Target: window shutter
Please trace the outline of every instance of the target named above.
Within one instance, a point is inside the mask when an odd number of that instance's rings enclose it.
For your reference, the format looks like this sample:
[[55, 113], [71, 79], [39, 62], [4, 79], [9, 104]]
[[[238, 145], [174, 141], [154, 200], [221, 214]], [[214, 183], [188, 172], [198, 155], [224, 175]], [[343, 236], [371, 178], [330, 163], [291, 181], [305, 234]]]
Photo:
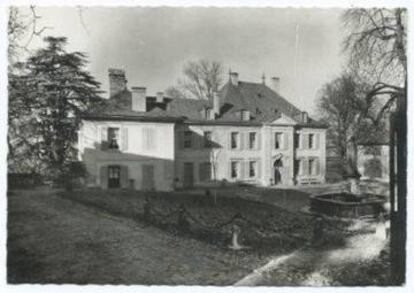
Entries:
[[108, 147], [108, 127], [105, 126], [101, 126], [101, 131], [100, 135], [101, 135], [100, 139], [101, 145], [101, 150], [106, 150]]
[[309, 164], [308, 159], [303, 159], [302, 167], [303, 165], [302, 175], [309, 175], [308, 168], [309, 170]]
[[257, 163], [257, 178], [261, 178], [262, 174], [262, 167], [261, 160], [258, 160]]
[[260, 150], [261, 150], [262, 141], [262, 137], [260, 132], [257, 133], [257, 139], [256, 137], [257, 141], [257, 149]]
[[240, 132], [239, 135], [239, 149], [242, 150], [245, 148], [245, 134], [244, 132]]
[[302, 144], [301, 148], [304, 149], [308, 149], [309, 147], [309, 135], [307, 134], [302, 134]]
[[283, 133], [283, 148], [285, 151], [288, 147], [288, 133]]
[[320, 141], [319, 143], [320, 138], [320, 134], [318, 133], [316, 134], [315, 135], [315, 149], [319, 149]]
[[320, 173], [320, 169], [319, 158], [316, 158], [315, 161], [315, 170], [314, 174], [317, 175], [321, 174]]
[[228, 137], [228, 149], [231, 150], [232, 149], [231, 146], [231, 132], [229, 132]]
[[245, 179], [249, 178], [246, 176], [246, 161], [240, 161], [238, 165], [239, 165], [239, 178], [242, 179], [247, 178]]
[[205, 167], [204, 169], [204, 163], [200, 163], [199, 166], [199, 181], [202, 182], [205, 180], [204, 171]]
[[121, 166], [120, 169], [120, 179], [121, 187], [124, 188], [128, 188], [129, 186], [128, 166]]
[[122, 127], [121, 130], [121, 150], [126, 151], [124, 150], [128, 150], [128, 128], [126, 127]]
[[228, 178], [231, 179], [232, 179], [231, 172], [232, 161], [230, 161], [228, 165]]
[[101, 166], [100, 169], [99, 173], [100, 179], [100, 186], [102, 189], [106, 189], [108, 186], [108, 168], [105, 166]]

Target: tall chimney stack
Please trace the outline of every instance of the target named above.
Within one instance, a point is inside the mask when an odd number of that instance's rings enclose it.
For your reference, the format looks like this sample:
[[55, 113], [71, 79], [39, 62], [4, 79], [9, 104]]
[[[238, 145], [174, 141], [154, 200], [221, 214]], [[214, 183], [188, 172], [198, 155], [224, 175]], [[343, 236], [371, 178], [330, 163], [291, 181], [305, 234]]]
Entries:
[[232, 85], [237, 86], [238, 86], [238, 73], [236, 72], [230, 72], [230, 80], [232, 84]]
[[109, 97], [111, 98], [121, 92], [125, 90], [126, 90], [126, 86], [127, 82], [125, 74], [125, 71], [121, 69], [116, 69], [110, 68], [109, 70], [108, 68], [109, 78]]
[[146, 88], [144, 87], [131, 87], [132, 95], [132, 109], [133, 111], [142, 112], [146, 112], [147, 105], [146, 100]]
[[279, 93], [280, 89], [280, 78], [278, 77], [272, 77], [271, 80], [271, 86], [272, 90], [276, 92], [277, 93]]
[[220, 114], [220, 98], [217, 92], [215, 91], [214, 90], [213, 97], [213, 112], [214, 118], [218, 115]]

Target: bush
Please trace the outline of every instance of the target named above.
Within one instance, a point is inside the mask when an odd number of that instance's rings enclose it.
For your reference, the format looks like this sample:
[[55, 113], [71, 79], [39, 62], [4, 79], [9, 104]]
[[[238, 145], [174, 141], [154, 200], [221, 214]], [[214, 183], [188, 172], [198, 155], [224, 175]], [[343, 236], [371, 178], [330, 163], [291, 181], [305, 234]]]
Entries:
[[77, 186], [82, 186], [85, 182], [86, 179], [88, 175], [88, 173], [85, 166], [82, 162], [76, 161], [71, 161], [73, 162], [68, 162], [64, 167], [59, 177], [58, 181], [59, 185], [63, 186], [65, 189], [70, 190]]

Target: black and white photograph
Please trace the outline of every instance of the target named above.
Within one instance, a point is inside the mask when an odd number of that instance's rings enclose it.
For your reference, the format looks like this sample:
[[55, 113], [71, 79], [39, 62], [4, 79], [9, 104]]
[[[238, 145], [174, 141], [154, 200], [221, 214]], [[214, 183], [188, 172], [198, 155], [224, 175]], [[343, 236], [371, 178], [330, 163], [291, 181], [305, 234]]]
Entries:
[[385, 287], [406, 288], [409, 282], [407, 244], [407, 173], [410, 156], [407, 101], [410, 9], [407, 0], [367, 5], [362, 1], [330, 7], [261, 5], [257, 2], [202, 5], [190, 0], [190, 5], [143, 5], [140, 1], [108, 5], [55, 2], [50, 4], [10, 1], [3, 7], [5, 32], [3, 64], [4, 136], [1, 147], [4, 166], [4, 285], [19, 289], [20, 285], [102, 285], [260, 287]]

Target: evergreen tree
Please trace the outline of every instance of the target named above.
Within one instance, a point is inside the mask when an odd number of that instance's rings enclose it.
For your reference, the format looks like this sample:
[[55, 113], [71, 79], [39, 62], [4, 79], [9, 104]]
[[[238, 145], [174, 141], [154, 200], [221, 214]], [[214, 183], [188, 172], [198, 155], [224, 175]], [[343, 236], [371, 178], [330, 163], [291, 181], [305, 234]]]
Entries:
[[38, 160], [38, 164], [43, 166], [54, 179], [58, 178], [64, 170], [65, 164], [76, 159], [75, 143], [77, 142], [77, 132], [80, 121], [80, 115], [100, 105], [101, 101], [99, 88], [100, 83], [95, 80], [85, 68], [87, 57], [83, 52], [66, 52], [67, 39], [63, 37], [45, 37], [47, 46], [38, 50], [24, 63], [22, 72], [18, 74], [9, 73], [9, 99], [10, 103], [9, 116], [10, 129], [9, 136], [9, 144], [12, 149], [9, 153], [10, 161], [19, 160], [15, 155], [19, 153], [16, 148], [20, 145], [27, 156], [33, 156]]

